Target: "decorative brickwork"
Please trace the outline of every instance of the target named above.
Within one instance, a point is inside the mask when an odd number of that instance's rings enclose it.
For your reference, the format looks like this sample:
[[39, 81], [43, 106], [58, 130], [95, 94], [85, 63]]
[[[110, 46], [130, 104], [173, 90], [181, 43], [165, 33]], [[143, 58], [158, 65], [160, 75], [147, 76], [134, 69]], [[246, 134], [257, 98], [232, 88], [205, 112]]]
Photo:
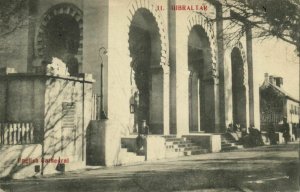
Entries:
[[41, 19], [39, 28], [38, 30], [36, 39], [35, 44], [35, 49], [36, 57], [42, 58], [45, 54], [45, 29], [50, 20], [54, 17], [60, 15], [68, 15], [75, 19], [78, 24], [80, 32], [80, 36], [78, 52], [75, 56], [77, 59], [80, 67], [82, 65], [83, 35], [83, 12], [78, 8], [75, 5], [67, 3], [63, 3], [54, 6], [47, 11]]
[[[156, 10], [156, 5], [152, 3], [148, 0], [134, 0], [128, 5], [128, 9], [129, 11], [127, 16], [128, 20], [128, 30], [127, 34], [129, 39], [129, 26], [130, 26], [133, 19], [133, 17], [137, 11], [137, 10], [142, 8], [146, 9], [152, 14], [155, 19], [158, 26], [161, 43], [161, 58], [160, 65], [169, 65], [168, 58], [169, 53], [168, 46], [168, 35], [166, 31], [166, 28], [165, 23], [161, 14], [160, 11]], [[128, 48], [128, 55], [130, 54]]]
[[214, 25], [210, 22], [203, 16], [199, 14], [195, 13], [193, 13], [190, 17], [189, 15], [188, 24], [187, 22], [188, 31], [190, 32], [195, 25], [198, 25], [202, 27], [207, 35], [208, 39], [209, 39], [209, 43], [211, 51], [211, 57], [212, 55], [211, 62], [212, 62], [209, 69], [208, 69], [215, 78], [217, 74], [216, 60], [217, 62], [217, 54], [216, 37], [214, 33], [213, 26]]

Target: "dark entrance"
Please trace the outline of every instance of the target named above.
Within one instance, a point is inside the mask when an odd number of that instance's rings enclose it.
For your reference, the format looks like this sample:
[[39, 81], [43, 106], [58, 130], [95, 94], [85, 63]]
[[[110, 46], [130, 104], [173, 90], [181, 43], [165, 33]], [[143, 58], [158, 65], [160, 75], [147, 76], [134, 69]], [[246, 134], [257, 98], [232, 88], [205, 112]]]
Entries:
[[45, 51], [44, 60], [49, 63], [49, 61], [51, 62], [52, 57], [56, 57], [60, 59], [67, 64], [68, 70], [71, 75], [77, 75], [79, 70], [78, 61], [75, 56], [78, 52], [80, 37], [80, 31], [78, 22], [74, 18], [69, 15], [61, 14], [63, 15], [58, 15], [54, 17], [47, 23], [45, 33]]
[[209, 40], [204, 30], [201, 26], [197, 25], [191, 29], [188, 39], [188, 68], [190, 73], [189, 78], [189, 128], [190, 132], [195, 132], [202, 131], [211, 132], [214, 125], [214, 110], [213, 87], [213, 83], [211, 80], [210, 72], [209, 71], [211, 63], [211, 50], [209, 44]]
[[141, 130], [141, 123], [144, 119], [150, 127], [150, 132], [156, 134], [161, 134], [163, 131], [163, 78], [162, 67], [160, 66], [161, 48], [161, 43], [158, 25], [154, 17], [148, 9], [140, 8], [135, 12], [130, 26], [129, 39], [129, 43], [130, 55], [132, 59], [131, 65], [132, 71], [131, 85], [137, 89], [132, 94], [135, 99], [136, 110], [134, 111], [135, 127], [139, 127], [138, 130]]

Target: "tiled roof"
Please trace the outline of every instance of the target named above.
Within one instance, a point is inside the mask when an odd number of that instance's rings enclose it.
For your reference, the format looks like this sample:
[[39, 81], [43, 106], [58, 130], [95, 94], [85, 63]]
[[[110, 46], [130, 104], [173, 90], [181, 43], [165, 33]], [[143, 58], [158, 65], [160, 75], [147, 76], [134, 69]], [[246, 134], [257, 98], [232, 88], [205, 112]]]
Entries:
[[292, 96], [288, 93], [282, 88], [275, 85], [269, 82], [264, 82], [262, 86], [260, 86], [260, 89], [265, 89], [269, 87], [270, 87], [282, 96], [294, 101], [300, 103], [300, 101]]

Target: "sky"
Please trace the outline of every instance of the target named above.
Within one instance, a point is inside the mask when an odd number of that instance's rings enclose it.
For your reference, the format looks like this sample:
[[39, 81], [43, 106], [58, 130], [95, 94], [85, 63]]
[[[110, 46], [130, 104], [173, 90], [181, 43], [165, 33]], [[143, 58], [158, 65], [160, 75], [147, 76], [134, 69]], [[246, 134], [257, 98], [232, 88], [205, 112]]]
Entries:
[[273, 75], [283, 77], [283, 89], [285, 90], [294, 97], [299, 100], [299, 65], [300, 67], [299, 58], [296, 53], [294, 46], [291, 45], [281, 40], [278, 40], [275, 38], [262, 41], [255, 39], [253, 41], [253, 52], [254, 74], [256, 77], [256, 81], [260, 86], [264, 80], [264, 73], [269, 73], [269, 75]]

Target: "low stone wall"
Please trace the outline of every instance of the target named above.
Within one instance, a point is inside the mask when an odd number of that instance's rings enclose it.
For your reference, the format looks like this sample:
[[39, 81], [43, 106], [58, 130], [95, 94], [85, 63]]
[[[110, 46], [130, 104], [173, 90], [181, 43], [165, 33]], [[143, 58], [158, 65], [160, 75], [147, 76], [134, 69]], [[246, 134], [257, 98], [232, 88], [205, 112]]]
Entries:
[[221, 135], [217, 134], [201, 133], [199, 134], [184, 135], [183, 137], [185, 137], [190, 140], [194, 143], [206, 149], [209, 149], [210, 152], [220, 152], [221, 150]]
[[121, 125], [117, 121], [111, 120], [95, 120], [90, 122], [87, 132], [87, 164], [95, 165], [114, 166], [121, 164], [120, 158], [121, 144]]
[[[85, 161], [73, 161], [71, 157], [64, 157], [59, 153], [45, 156], [43, 161], [42, 158], [42, 144], [25, 144], [23, 145], [1, 145], [0, 148], [1, 159], [0, 162], [0, 178], [9, 177], [7, 178], [19, 179], [31, 177], [41, 175], [42, 170], [44, 175], [49, 174], [58, 173], [62, 171], [69, 171], [84, 168], [85, 166]], [[59, 170], [58, 166], [60, 160], [60, 164], [64, 164], [64, 170]]]
[[39, 144], [29, 144], [27, 145], [4, 145], [0, 146], [0, 152], [1, 156], [0, 165], [0, 178], [7, 177], [11, 178], [18, 179], [35, 176], [41, 174], [41, 172], [35, 172], [35, 166], [41, 166], [41, 162], [42, 146]]
[[137, 146], [136, 141], [137, 135], [129, 135], [131, 136], [122, 137], [121, 140], [122, 147], [124, 147], [128, 149], [128, 151], [133, 152], [135, 152], [137, 150]]
[[149, 135], [146, 138], [146, 145], [145, 149], [146, 153], [145, 152], [146, 158], [147, 161], [162, 159], [166, 158], [166, 151], [165, 142], [165, 138], [161, 136]]

